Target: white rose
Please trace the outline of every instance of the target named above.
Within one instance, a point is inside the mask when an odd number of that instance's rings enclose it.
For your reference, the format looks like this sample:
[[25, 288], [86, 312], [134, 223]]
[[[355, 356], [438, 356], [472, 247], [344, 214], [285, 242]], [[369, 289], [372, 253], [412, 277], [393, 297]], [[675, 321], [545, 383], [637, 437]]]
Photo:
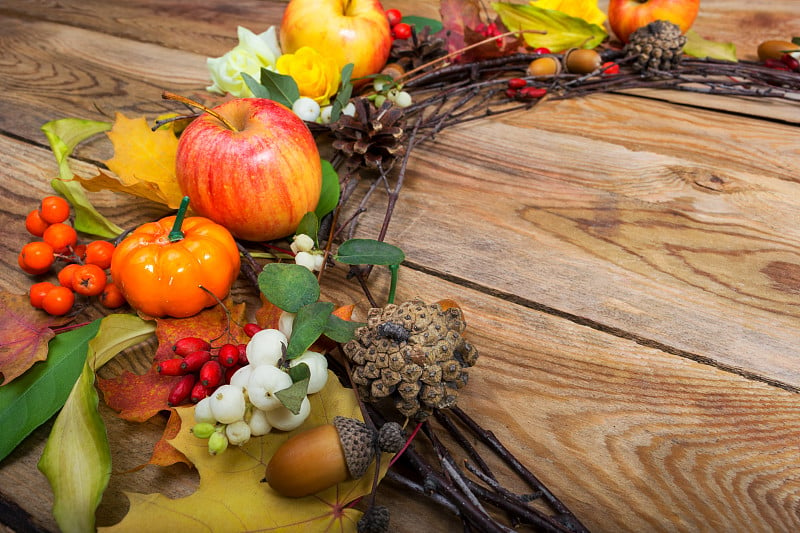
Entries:
[[282, 55], [274, 26], [259, 35], [239, 25], [238, 30], [239, 44], [223, 56], [216, 58], [207, 58], [207, 64], [213, 85], [206, 87], [208, 91], [222, 94], [229, 93], [236, 97], [253, 97], [252, 93], [240, 73], [245, 72], [259, 81], [261, 68], [267, 68], [274, 71], [276, 60]]

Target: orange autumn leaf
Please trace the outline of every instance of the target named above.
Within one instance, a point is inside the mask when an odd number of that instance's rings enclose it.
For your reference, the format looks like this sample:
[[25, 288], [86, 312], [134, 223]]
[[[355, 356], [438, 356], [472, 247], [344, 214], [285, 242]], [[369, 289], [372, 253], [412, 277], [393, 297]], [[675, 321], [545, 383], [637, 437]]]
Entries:
[[66, 317], [54, 317], [34, 308], [30, 303], [27, 296], [13, 294], [0, 290], [0, 305], [3, 309], [2, 318], [0, 322], [0, 385], [5, 385], [21, 375], [38, 361], [43, 361], [47, 359], [49, 341], [55, 336], [55, 332], [50, 328], [64, 324], [70, 319]]
[[[239, 324], [243, 323], [245, 312], [245, 303], [233, 304], [228, 298], [225, 309], [217, 305], [191, 317], [185, 318], [156, 318], [156, 334], [159, 344], [150, 369], [143, 376], [126, 371], [116, 378], [110, 379], [98, 378], [98, 386], [103, 394], [105, 402], [125, 420], [143, 422], [160, 412], [169, 408], [167, 401], [168, 393], [181, 377], [160, 375], [155, 368], [158, 363], [175, 357], [172, 347], [177, 340], [184, 337], [198, 337], [209, 340], [218, 339], [214, 344], [218, 346], [227, 342], [237, 343], [246, 342], [247, 338]], [[230, 320], [225, 310], [230, 312]]]
[[191, 467], [193, 466], [190, 460], [181, 452], [168, 442], [177, 437], [181, 427], [181, 421], [179, 416], [176, 411], [172, 409], [163, 434], [160, 440], [154, 446], [153, 452], [151, 457], [147, 464], [159, 466], [167, 466], [181, 462], [186, 464]]
[[[196, 492], [185, 498], [170, 499], [160, 494], [125, 493], [130, 500], [130, 511], [116, 526], [99, 529], [105, 533], [149, 530], [155, 522], [165, 531], [188, 531], [207, 530], [221, 533], [247, 531], [355, 532], [357, 522], [362, 513], [349, 505], [372, 490], [375, 462], [361, 479], [347, 481], [315, 495], [302, 498], [284, 498], [277, 494], [263, 480], [267, 463], [280, 445], [296, 433], [330, 422], [338, 415], [363, 420], [353, 390], [342, 387], [334, 373], [329, 373], [329, 380], [321, 392], [309, 396], [312, 406], [311, 414], [302, 426], [291, 432], [273, 432], [261, 437], [252, 438], [242, 446], [231, 446], [222, 454], [213, 456], [208, 453], [207, 441], [194, 437], [188, 429], [194, 424], [193, 407], [176, 408], [184, 427], [170, 443], [186, 455], [196, 467], [200, 476], [200, 485]], [[382, 453], [380, 476], [385, 474], [391, 455]]]
[[164, 204], [172, 208], [177, 208], [183, 195], [178, 185], [175, 174], [175, 163], [178, 140], [172, 127], [163, 127], [153, 131], [144, 117], [130, 119], [118, 112], [113, 127], [107, 134], [114, 147], [114, 156], [105, 162], [115, 176], [102, 172], [92, 178], [84, 178], [76, 177], [88, 191], [107, 189], [131, 194]]
[[256, 312], [256, 322], [262, 329], [278, 329], [279, 320], [282, 312], [282, 310], [267, 300], [262, 293], [260, 294], [261, 306]]

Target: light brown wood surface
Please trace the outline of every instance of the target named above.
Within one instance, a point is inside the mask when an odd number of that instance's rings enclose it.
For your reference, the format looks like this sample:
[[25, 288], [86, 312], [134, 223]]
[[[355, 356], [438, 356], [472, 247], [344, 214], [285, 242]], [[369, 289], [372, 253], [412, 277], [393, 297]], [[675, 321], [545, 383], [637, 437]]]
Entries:
[[[800, 530], [800, 171], [800, 104], [649, 91], [543, 103], [532, 110], [452, 128], [415, 150], [387, 240], [403, 248], [408, 259], [401, 271], [399, 298], [460, 300], [469, 326], [466, 334], [482, 353], [459, 404], [521, 459], [592, 531], [772, 532]], [[37, 1], [7, 0], [0, 5], [0, 222], [6, 233], [0, 244], [0, 290], [24, 293], [31, 280], [18, 269], [15, 256], [26, 241], [23, 216], [46, 194], [57, 168], [40, 128], [45, 121], [67, 117], [107, 120], [117, 111], [151, 118], [175, 107], [160, 100], [164, 88], [202, 99], [208, 82], [204, 58], [222, 54], [234, 44], [237, 24], [258, 31], [278, 22], [286, 2]], [[111, 441], [114, 473], [98, 512], [98, 526], [116, 524], [127, 512], [126, 492], [162, 492], [174, 498], [192, 493], [198, 476], [182, 465], [128, 472], [147, 460], [166, 420], [160, 417], [142, 425], [122, 421], [101, 405]], [[752, 59], [758, 41], [800, 35], [797, 1], [757, 3], [740, 0], [704, 0], [694, 29], [706, 38], [737, 43], [740, 57]], [[15, 515], [0, 516], [0, 530], [56, 530], [49, 484], [36, 469], [51, 423], [37, 430], [0, 464], [0, 502]], [[393, 531], [453, 531], [457, 522], [439, 507], [384, 482], [378, 500], [392, 509]], [[163, 215], [164, 208], [120, 194], [93, 194], [98, 209], [124, 227]], [[368, 306], [359, 289], [338, 266], [323, 287], [329, 301], [356, 301], [362, 318]], [[110, 362], [100, 373], [107, 377], [126, 369], [145, 371], [154, 346], [150, 342]], [[78, 147], [73, 170], [86, 175], [112, 153], [100, 139]], [[426, 16], [436, 16], [436, 3], [407, 0], [383, 5]], [[371, 237], [384, 214], [380, 199], [362, 218], [360, 234]], [[384, 294], [389, 281], [379, 269], [369, 281], [377, 294]], [[242, 281], [234, 291], [237, 298], [253, 300], [252, 290]]]

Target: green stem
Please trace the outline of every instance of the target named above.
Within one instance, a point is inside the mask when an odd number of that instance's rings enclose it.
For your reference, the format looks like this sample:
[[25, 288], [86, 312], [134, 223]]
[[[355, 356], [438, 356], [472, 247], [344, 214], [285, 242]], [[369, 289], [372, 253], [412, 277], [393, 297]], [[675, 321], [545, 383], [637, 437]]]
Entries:
[[172, 229], [168, 235], [169, 242], [176, 242], [181, 240], [184, 238], [184, 234], [181, 229], [189, 203], [189, 196], [184, 196], [179, 207]]
[[395, 299], [395, 295], [397, 286], [399, 269], [400, 264], [396, 264], [392, 265], [388, 265], [391, 273], [391, 280], [388, 298], [388, 303], [393, 304]]

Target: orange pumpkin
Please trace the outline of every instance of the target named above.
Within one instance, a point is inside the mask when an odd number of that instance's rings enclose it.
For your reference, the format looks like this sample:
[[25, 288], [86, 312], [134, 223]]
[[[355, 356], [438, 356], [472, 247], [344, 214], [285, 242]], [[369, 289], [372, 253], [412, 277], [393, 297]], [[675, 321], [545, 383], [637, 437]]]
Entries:
[[227, 229], [204, 217], [183, 218], [188, 198], [185, 199], [178, 214], [154, 222], [143, 224], [126, 237], [117, 247], [112, 257], [111, 276], [131, 306], [142, 313], [155, 317], [169, 316], [179, 318], [191, 316], [225, 298], [238, 275], [240, 266], [240, 257], [236, 242]]

